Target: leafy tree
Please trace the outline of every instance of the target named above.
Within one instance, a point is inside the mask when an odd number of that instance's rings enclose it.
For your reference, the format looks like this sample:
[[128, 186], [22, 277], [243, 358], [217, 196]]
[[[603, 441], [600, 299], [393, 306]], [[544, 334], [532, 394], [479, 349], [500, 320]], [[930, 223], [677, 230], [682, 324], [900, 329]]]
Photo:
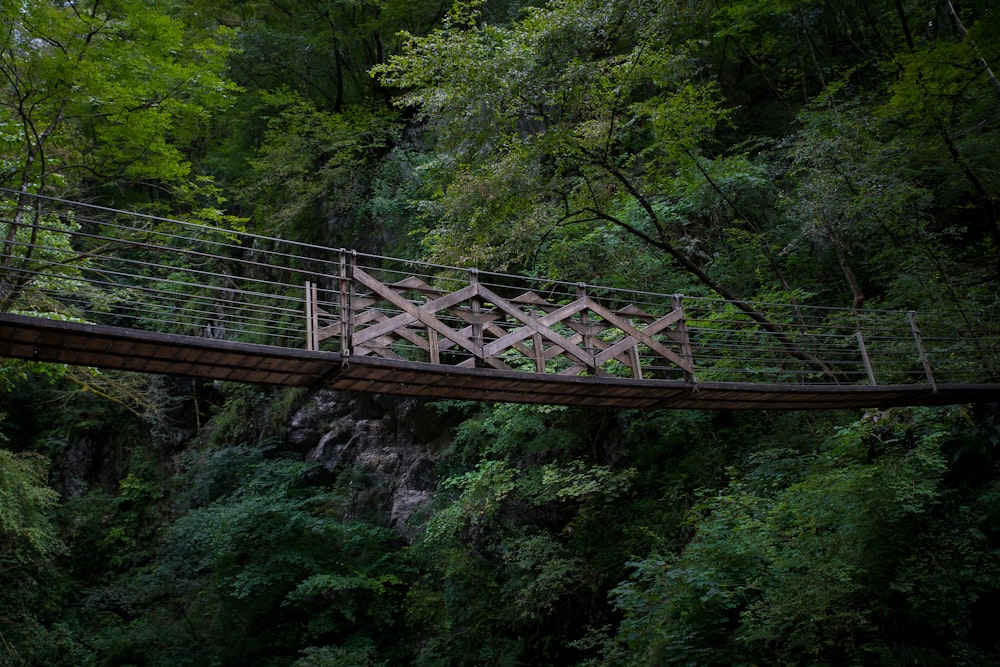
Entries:
[[917, 410], [871, 415], [836, 433], [815, 451], [792, 458], [785, 450], [780, 468], [763, 457], [721, 491], [709, 495], [691, 514], [698, 533], [677, 557], [660, 554], [636, 562], [632, 580], [617, 588], [615, 600], [624, 617], [617, 638], [635, 654], [622, 663], [729, 664], [736, 662], [796, 663], [803, 659], [821, 662], [878, 662], [882, 664], [984, 664], [996, 638], [992, 631], [951, 620], [972, 618], [984, 597], [992, 599], [1000, 569], [995, 542], [995, 495], [990, 482], [957, 493], [949, 482], [949, 458], [957, 451], [986, 453], [985, 430], [970, 431], [962, 411]]
[[931, 33], [919, 41], [908, 33], [904, 49], [900, 48], [894, 60], [898, 72], [890, 86], [891, 96], [881, 111], [904, 128], [902, 132], [931, 182], [937, 184], [937, 196], [944, 214], [951, 220], [954, 214], [945, 211], [963, 209], [963, 214], [955, 222], [967, 228], [973, 240], [984, 237], [990, 244], [990, 252], [996, 255], [1000, 240], [997, 201], [1000, 196], [1000, 186], [989, 166], [988, 154], [995, 150], [997, 138], [997, 109], [1000, 104], [1000, 88], [988, 63], [994, 62], [1000, 50], [996, 15], [986, 7], [972, 2], [961, 19], [949, 0], [941, 4], [943, 11], [926, 24]]
[[59, 552], [62, 547], [55, 528], [47, 514], [57, 503], [57, 494], [47, 486], [47, 462], [43, 457], [33, 454], [15, 454], [5, 449], [0, 449], [0, 527], [3, 532], [2, 558], [7, 562], [28, 562], [36, 558], [47, 558]]
[[746, 424], [736, 428], [706, 414], [665, 412], [650, 416], [557, 408], [500, 405], [474, 412], [457, 428], [451, 451], [440, 460], [441, 484], [425, 535], [409, 552], [422, 571], [407, 593], [407, 620], [418, 649], [416, 664], [575, 664], [593, 655], [604, 630], [616, 623], [606, 603], [606, 594], [626, 575], [625, 562], [629, 555], [684, 542], [686, 508], [694, 502], [696, 489], [725, 478], [721, 468], [751, 430]]
[[[530, 11], [525, 18], [504, 28], [480, 23], [479, 3], [458, 3], [443, 28], [426, 37], [410, 36], [403, 53], [375, 70], [385, 84], [412, 89], [399, 103], [417, 108], [432, 120], [440, 156], [432, 166], [441, 197], [436, 205], [438, 220], [432, 242], [444, 258], [451, 247], [472, 251], [452, 259], [474, 264], [489, 261], [499, 266], [524, 264], [523, 242], [540, 237], [550, 225], [596, 220], [612, 223], [671, 255], [679, 264], [702, 279], [710, 279], [682, 250], [672, 227], [658, 211], [660, 186], [688, 166], [725, 115], [711, 82], [700, 76], [692, 45], [672, 42], [671, 23], [676, 17], [669, 8], [632, 3], [565, 2]], [[510, 242], [503, 244], [501, 228]]]
[[[854, 309], [863, 310], [868, 295], [881, 296], [893, 283], [900, 267], [898, 257], [903, 254], [915, 255], [932, 266], [943, 253], [940, 240], [950, 230], [931, 228], [929, 224], [933, 193], [921, 185], [902, 158], [907, 154], [889, 131], [858, 104], [840, 101], [841, 95], [831, 87], [826, 107], [809, 108], [800, 114], [802, 129], [786, 141], [787, 149], [781, 153], [789, 163], [781, 182], [792, 185], [780, 206], [781, 215], [795, 228], [779, 234], [797, 254], [808, 248], [803, 254], [832, 258], [803, 268], [814, 273], [817, 287], [834, 281], [846, 285], [845, 290], [823, 290], [823, 303], [834, 304], [838, 291], [849, 294]], [[893, 305], [912, 307], [933, 295], [909, 295], [913, 302]], [[939, 280], [947, 280], [947, 275], [931, 274]]]
[[385, 153], [399, 137], [402, 128], [394, 112], [381, 106], [357, 104], [342, 112], [324, 112], [291, 91], [260, 93], [273, 115], [256, 155], [249, 160], [249, 185], [243, 190], [244, 196], [257, 202], [257, 217], [267, 223], [267, 233], [335, 246], [377, 249], [384, 243], [382, 235], [391, 233], [373, 225], [363, 206], [377, 167], [374, 157]]
[[74, 660], [86, 660], [88, 652], [75, 641], [53, 603], [53, 590], [60, 586], [60, 578], [55, 569], [55, 558], [66, 551], [53, 517], [59, 495], [48, 486], [48, 461], [40, 455], [32, 453], [15, 453], [0, 447], [0, 611], [0, 664], [16, 666], [45, 663], [68, 666]]
[[[206, 492], [187, 496], [200, 502], [168, 527], [147, 578], [122, 587], [109, 588], [100, 594], [106, 613], [114, 611], [111, 601], [123, 595], [131, 607], [143, 610], [142, 622], [133, 626], [120, 616], [94, 642], [105, 660], [125, 660], [141, 654], [158, 663], [175, 664], [181, 655], [186, 664], [245, 663], [264, 655], [288, 665], [304, 650], [303, 664], [337, 655], [365, 655], [376, 637], [394, 624], [401, 570], [391, 556], [391, 536], [382, 528], [342, 518], [338, 496], [307, 484], [308, 465], [282, 458], [264, 459], [260, 447], [234, 446], [207, 451], [186, 476]], [[158, 605], [164, 595], [169, 604]]]
[[239, 52], [232, 61], [231, 72], [242, 85], [263, 90], [275, 90], [288, 87], [315, 104], [317, 109], [336, 113], [380, 95], [367, 73], [371, 67], [384, 61], [387, 53], [393, 51], [397, 31], [407, 29], [420, 33], [428, 30], [439, 17], [441, 6], [439, 2], [421, 1], [377, 0], [320, 2], [313, 0], [298, 0], [286, 5], [266, 0], [241, 5]]
[[564, 643], [577, 637], [589, 623], [599, 623], [601, 591], [609, 575], [596, 553], [609, 537], [606, 521], [616, 510], [611, 507], [629, 490], [636, 471], [600, 463], [601, 453], [585, 453], [581, 434], [589, 432], [602, 449], [606, 434], [614, 430], [613, 422], [583, 419], [573, 410], [502, 405], [474, 415], [459, 428], [452, 455], [441, 462], [452, 471], [442, 480], [440, 503], [427, 523], [426, 536], [413, 547], [411, 557], [422, 568], [407, 594], [407, 617], [417, 651], [416, 664], [537, 664], [568, 661], [580, 655]]
[[[391, 222], [379, 220], [367, 204], [376, 197], [398, 199], [395, 190], [407, 188], [408, 175], [379, 167], [399, 141], [404, 122], [386, 102], [387, 92], [374, 82], [367, 72], [397, 48], [397, 32], [403, 29], [423, 32], [439, 19], [441, 3], [385, 0], [359, 2], [298, 0], [289, 3], [264, 0], [234, 4], [207, 0], [203, 12], [236, 29], [235, 49], [228, 61], [228, 74], [243, 90], [207, 144], [204, 168], [237, 195], [234, 210], [252, 219], [262, 233], [332, 246], [348, 246], [379, 252], [383, 244], [406, 239]], [[402, 152], [413, 151], [412, 145], [405, 145]]]
[[4, 129], [4, 181], [25, 192], [43, 190], [50, 184], [95, 180], [99, 182], [170, 184], [182, 182], [190, 174], [190, 164], [183, 151], [196, 139], [210, 111], [224, 107], [234, 88], [220, 75], [226, 52], [227, 31], [206, 35], [187, 31], [183, 18], [162, 7], [140, 0], [91, 1], [56, 4], [42, 0], [4, 4], [4, 26], [0, 48], [0, 72], [3, 76], [2, 123]]

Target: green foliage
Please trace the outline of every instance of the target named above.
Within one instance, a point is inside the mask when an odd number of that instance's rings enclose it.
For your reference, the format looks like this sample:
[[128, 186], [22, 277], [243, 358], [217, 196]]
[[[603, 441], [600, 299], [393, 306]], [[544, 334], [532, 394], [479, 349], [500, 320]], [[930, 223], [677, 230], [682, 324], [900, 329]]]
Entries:
[[277, 390], [235, 383], [221, 383], [216, 387], [222, 392], [223, 400], [213, 407], [214, 414], [208, 439], [210, 443], [225, 449], [229, 447], [229, 443], [245, 441], [256, 443], [263, 443], [283, 435], [286, 421], [301, 395], [299, 390], [292, 388]]
[[259, 93], [261, 110], [271, 117], [257, 154], [250, 161], [249, 185], [242, 193], [245, 198], [256, 201], [260, 219], [266, 223], [265, 233], [299, 240], [346, 247], [371, 246], [362, 204], [369, 192], [370, 182], [376, 171], [374, 158], [385, 152], [398, 137], [401, 129], [394, 111], [373, 105], [357, 105], [340, 112], [326, 111], [287, 89]]
[[50, 317], [58, 319], [72, 318], [75, 314], [60, 303], [59, 298], [68, 293], [100, 298], [98, 294], [81, 279], [89, 263], [71, 247], [71, 235], [81, 228], [71, 217], [43, 216], [18, 208], [13, 202], [5, 201], [0, 204], [0, 238], [4, 239], [4, 274], [0, 281], [0, 306], [3, 310]]
[[[428, 189], [422, 206], [430, 254], [450, 263], [485, 264], [560, 277], [571, 274], [601, 282], [628, 274], [631, 283], [687, 293], [716, 292], [735, 301], [747, 295], [806, 292], [828, 304], [853, 303], [862, 308], [868, 298], [913, 308], [931, 292], [952, 301], [970, 297], [964, 286], [979, 285], [982, 263], [950, 264], [948, 246], [958, 237], [992, 255], [1000, 237], [995, 208], [997, 185], [983, 161], [996, 137], [995, 104], [999, 90], [988, 66], [996, 45], [993, 14], [977, 4], [959, 18], [929, 16], [903, 3], [725, 2], [710, 6], [577, 1], [548, 3], [504, 25], [485, 20], [481, 3], [459, 3], [441, 28], [426, 36], [407, 35], [402, 54], [373, 69], [384, 83], [406, 90], [397, 103], [420, 111], [437, 155], [422, 173]], [[637, 247], [635, 264], [614, 252], [629, 240]], [[934, 35], [919, 43], [912, 37], [917, 24], [925, 20]], [[916, 273], [934, 287], [917, 294], [908, 281]], [[958, 201], [971, 207], [972, 217], [956, 215]], [[874, 63], [871, 53], [888, 54]]]
[[55, 173], [78, 182], [93, 178], [112, 178], [128, 183], [147, 180], [170, 184], [185, 180], [192, 166], [182, 153], [206, 127], [205, 120], [211, 111], [225, 107], [234, 89], [220, 74], [227, 51], [228, 31], [221, 29], [213, 34], [189, 32], [183, 19], [142, 0], [73, 3], [68, 6], [35, 0], [4, 4], [4, 30], [0, 61], [4, 79], [0, 124], [11, 133], [4, 143], [12, 149], [4, 158], [17, 169], [3, 178], [19, 187], [43, 187]]
[[[635, 563], [632, 578], [615, 591], [616, 604], [625, 616], [617, 638], [636, 655], [635, 662], [729, 664], [734, 661], [785, 664], [803, 659], [829, 663], [877, 661], [881, 664], [944, 664], [959, 654], [973, 655], [982, 650], [966, 626], [941, 624], [920, 611], [948, 600], [949, 611], [942, 618], [968, 617], [984, 592], [996, 586], [1000, 570], [999, 553], [981, 538], [984, 528], [947, 489], [947, 451], [966, 428], [963, 413], [930, 410], [871, 415], [831, 436], [813, 452], [784, 460], [800, 470], [796, 478], [775, 478], [773, 470], [753, 469], [692, 509], [691, 521], [697, 528], [694, 538], [678, 556], [655, 555]], [[944, 573], [966, 572], [969, 576], [951, 576]]]
[[359, 641], [350, 643], [350, 645], [333, 647], [328, 646], [320, 647], [310, 647], [302, 651], [303, 657], [292, 663], [292, 667], [379, 667], [388, 663], [377, 660], [375, 644], [368, 642]]
[[236, 81], [246, 89], [275, 90], [287, 87], [319, 109], [338, 113], [371, 97], [374, 92], [367, 70], [382, 60], [397, 40], [396, 33], [405, 29], [423, 31], [429, 28], [440, 10], [440, 4], [426, 0], [339, 0], [327, 3], [298, 3], [293, 11], [282, 10], [265, 1], [253, 0], [233, 8], [229, 2], [208, 2], [214, 11], [225, 16], [224, 25], [238, 24], [237, 51], [230, 60], [230, 69]]
[[39, 455], [30, 453], [16, 454], [5, 449], [0, 449], [0, 533], [2, 540], [0, 547], [0, 559], [24, 564], [35, 559], [51, 557], [63, 548], [48, 514], [56, 505], [59, 496], [47, 485], [47, 460]]
[[564, 224], [608, 221], [638, 236], [671, 245], [660, 220], [646, 208], [640, 221], [627, 222], [620, 211], [624, 202], [638, 200], [645, 204], [685, 164], [724, 116], [712, 85], [700, 79], [688, 45], [670, 43], [671, 9], [657, 10], [634, 2], [597, 3], [580, 0], [529, 10], [524, 18], [504, 28], [481, 23], [474, 5], [463, 15], [457, 7], [443, 28], [426, 37], [409, 36], [403, 54], [374, 69], [385, 84], [412, 89], [399, 103], [417, 107], [432, 120], [439, 156], [428, 170], [438, 194], [430, 210], [436, 219], [430, 240], [436, 255], [452, 262], [522, 267], [528, 258], [524, 253]]
[[20, 667], [37, 664], [64, 665], [87, 665], [90, 655], [73, 633], [55, 599], [65, 584], [56, 569], [56, 559], [65, 555], [68, 549], [60, 536], [55, 518], [59, 495], [48, 486], [48, 459], [35, 453], [15, 453], [0, 447], [0, 664]]
[[587, 415], [572, 409], [497, 405], [467, 419], [456, 432], [453, 454], [441, 464], [452, 471], [440, 483], [442, 496], [421, 541], [413, 548], [412, 556], [429, 574], [413, 583], [407, 597], [408, 621], [420, 634], [418, 664], [515, 664], [526, 659], [559, 662], [579, 658], [573, 649], [552, 640], [553, 636], [577, 639], [584, 626], [604, 621], [599, 600], [621, 566], [603, 560], [603, 545], [617, 543], [629, 527], [611, 525], [634, 489], [636, 469], [599, 462], [607, 455], [605, 439], [615, 432], [616, 425], [603, 414]]
[[[192, 637], [200, 644], [198, 663], [213, 655], [226, 662], [243, 662], [259, 654], [291, 656], [308, 646], [330, 646], [308, 652], [308, 660], [329, 660], [367, 654], [364, 647], [337, 649], [337, 643], [372, 636], [393, 624], [402, 570], [386, 556], [391, 537], [381, 528], [340, 518], [340, 503], [334, 495], [307, 485], [308, 465], [286, 459], [265, 459], [260, 448], [236, 447], [212, 452], [205, 461], [209, 475], [217, 478], [223, 466], [230, 481], [218, 480], [193, 499], [208, 501], [179, 517], [166, 531], [150, 570], [152, 589], [134, 600], [147, 608], [144, 619], [173, 628], [165, 637], [155, 638], [118, 620], [104, 632], [98, 644], [111, 651], [110, 638], [121, 631], [131, 651], [149, 651], [154, 640], [160, 656], [189, 650]], [[174, 618], [169, 607], [159, 610], [155, 600], [166, 594], [184, 607], [183, 618]], [[201, 463], [188, 470], [187, 479], [198, 480], [204, 476]]]
[[[750, 300], [859, 307], [936, 308], [974, 328], [977, 314], [996, 310], [997, 202], [997, 19], [988, 2], [922, 4], [904, 0], [726, 0], [710, 3], [573, 0], [530, 2], [359, 0], [310, 3], [127, 0], [63, 3], [28, 0], [4, 4], [0, 56], [0, 180], [21, 190], [65, 193], [272, 235], [625, 288], [731, 296], [731, 309], [697, 322], [707, 337], [720, 336]], [[0, 365], [0, 436], [15, 453], [0, 449], [0, 662], [17, 665], [758, 664], [989, 664], [996, 663], [1000, 520], [995, 419], [960, 409], [900, 410], [867, 414], [633, 412], [441, 402], [442, 416], [459, 422], [436, 462], [430, 497], [403, 539], [357, 497], [356, 471], [309, 467], [284, 435], [301, 393], [221, 385], [211, 407], [180, 401], [167, 385], [6, 361]], [[65, 240], [84, 220], [39, 218], [9, 208], [0, 223], [2, 308], [74, 318], [55, 294], [79, 288], [89, 242]], [[750, 354], [728, 355], [698, 373], [702, 381], [731, 369], [772, 374], [784, 371]], [[174, 265], [173, 285], [194, 296], [176, 256], [138, 247], [120, 258]], [[96, 309], [111, 315], [123, 292], [90, 296]], [[59, 270], [57, 282], [29, 279], [40, 266]], [[147, 417], [141, 426], [108, 395]], [[41, 454], [53, 462], [59, 505]], [[191, 424], [172, 423], [192, 406]], [[95, 460], [78, 461], [83, 442]]]
[[465, 457], [477, 457], [485, 455], [501, 455], [559, 450], [569, 447], [572, 443], [571, 435], [561, 428], [553, 428], [554, 424], [564, 423], [571, 410], [561, 406], [529, 406], [518, 404], [500, 404], [484, 412], [477, 418], [464, 421], [458, 428], [455, 435], [454, 446]]
[[374, 252], [404, 241], [411, 220], [393, 211], [408, 212], [410, 193], [415, 187], [409, 166], [414, 146], [409, 138], [399, 143], [403, 120], [386, 104], [387, 92], [379, 89], [367, 71], [397, 48], [399, 30], [425, 31], [439, 18], [440, 2], [403, 0], [375, 0], [297, 3], [291, 11], [266, 1], [245, 2], [234, 8], [230, 3], [207, 0], [205, 14], [218, 16], [221, 24], [238, 27], [227, 74], [244, 90], [208, 139], [203, 163], [207, 171], [239, 194], [237, 207], [251, 216], [261, 233], [334, 246], [347, 246]]

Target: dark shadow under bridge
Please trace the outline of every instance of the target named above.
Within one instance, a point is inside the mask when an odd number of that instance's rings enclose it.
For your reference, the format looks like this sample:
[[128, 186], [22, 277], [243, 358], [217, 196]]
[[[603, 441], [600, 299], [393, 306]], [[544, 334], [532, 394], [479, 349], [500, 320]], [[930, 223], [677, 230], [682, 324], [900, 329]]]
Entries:
[[638, 408], [723, 409], [822, 409], [1000, 401], [1000, 317], [957, 305], [935, 312], [833, 309], [800, 304], [741, 303], [535, 279], [367, 255], [72, 202], [0, 191], [0, 357], [241, 382], [456, 399]]

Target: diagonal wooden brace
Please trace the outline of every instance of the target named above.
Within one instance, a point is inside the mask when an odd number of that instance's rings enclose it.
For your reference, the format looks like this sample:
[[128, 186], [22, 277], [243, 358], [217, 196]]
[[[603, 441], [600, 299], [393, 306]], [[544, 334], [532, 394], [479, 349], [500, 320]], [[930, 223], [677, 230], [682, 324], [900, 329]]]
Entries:
[[353, 345], [360, 345], [369, 340], [395, 332], [404, 327], [417, 321], [476, 356], [482, 358], [482, 349], [477, 347], [469, 337], [465, 336], [439, 320], [432, 314], [439, 310], [451, 307], [468, 299], [476, 294], [476, 286], [472, 285], [419, 306], [411, 302], [360, 269], [355, 268], [354, 279], [405, 312], [354, 334]]

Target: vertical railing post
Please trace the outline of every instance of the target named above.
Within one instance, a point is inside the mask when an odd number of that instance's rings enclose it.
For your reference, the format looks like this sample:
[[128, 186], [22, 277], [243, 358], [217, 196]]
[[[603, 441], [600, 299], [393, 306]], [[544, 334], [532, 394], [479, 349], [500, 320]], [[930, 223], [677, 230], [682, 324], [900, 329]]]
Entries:
[[539, 333], [535, 333], [532, 335], [534, 358], [537, 373], [546, 373], [546, 368], [544, 354], [544, 346], [542, 337]]
[[[591, 361], [588, 369], [592, 374], [597, 375], [597, 366], [595, 349], [592, 334], [590, 328], [588, 308], [581, 310], [579, 315], [581, 328], [581, 347], [584, 349]], [[581, 282], [576, 284], [576, 296], [578, 300], [587, 298], [586, 283]]]
[[352, 348], [351, 341], [353, 333], [353, 314], [352, 310], [353, 296], [353, 256], [349, 265], [346, 249], [340, 249], [339, 287], [338, 292], [340, 313], [341, 335], [341, 354], [345, 359], [350, 356]]
[[627, 351], [629, 362], [633, 375], [633, 379], [641, 380], [643, 377], [641, 362], [638, 350], [638, 344], [636, 343], [629, 347]]
[[478, 294], [479, 276], [479, 271], [475, 268], [469, 269], [469, 282], [471, 286], [476, 286], [477, 292], [470, 300], [472, 315], [472, 341], [475, 349], [476, 361], [476, 366], [486, 366], [483, 350], [484, 343], [482, 313], [482, 301]]
[[937, 388], [925, 349], [922, 342], [922, 337], [915, 318], [915, 311], [909, 310], [907, 314], [912, 333], [914, 337], [920, 360], [922, 364], [927, 379], [933, 390], [936, 392]]
[[[628, 364], [631, 370], [633, 379], [639, 380], [643, 379], [643, 375], [638, 347], [639, 343], [634, 338], [632, 344], [627, 348], [626, 353]], [[628, 315], [624, 315], [626, 319], [631, 325], [635, 326], [634, 321], [628, 319]], [[623, 335], [628, 335], [623, 331]]]
[[855, 332], [862, 359], [870, 385], [874, 386], [877, 385], [870, 359], [863, 336], [860, 330]]
[[309, 290], [311, 293], [309, 301], [312, 305], [312, 327], [310, 327], [312, 334], [312, 349], [319, 352], [319, 286], [315, 283], [309, 283]]
[[307, 280], [305, 283], [305, 309], [306, 331], [306, 348], [310, 351], [314, 351], [315, 331], [315, 323], [314, 316], [312, 282]]
[[672, 306], [675, 311], [679, 310], [681, 314], [675, 329], [678, 336], [680, 349], [680, 356], [686, 360], [692, 370], [684, 373], [686, 379], [692, 383], [696, 383], [696, 377], [694, 371], [693, 349], [690, 340], [687, 324], [682, 295], [676, 294], [672, 296]]

